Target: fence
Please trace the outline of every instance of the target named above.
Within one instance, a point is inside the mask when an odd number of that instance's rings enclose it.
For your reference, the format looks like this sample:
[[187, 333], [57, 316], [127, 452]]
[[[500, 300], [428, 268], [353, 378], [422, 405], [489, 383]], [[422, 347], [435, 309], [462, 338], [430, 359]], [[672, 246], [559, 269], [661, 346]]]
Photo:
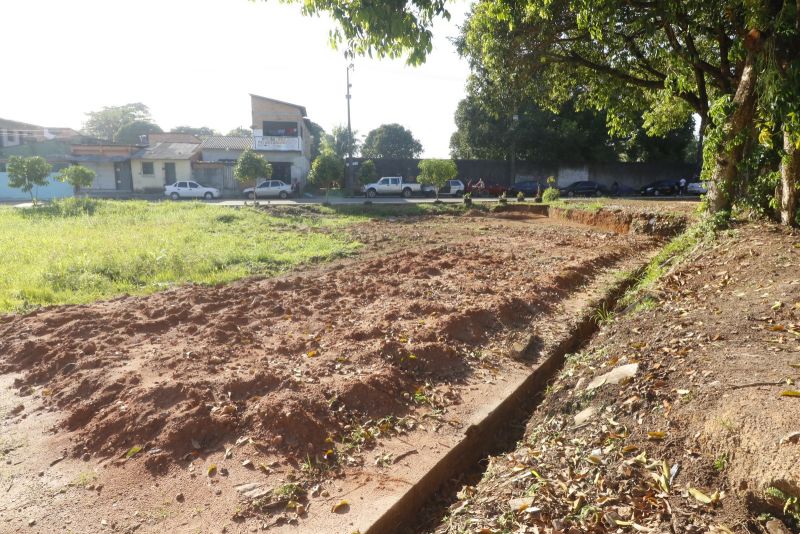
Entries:
[[[36, 197], [41, 200], [47, 200], [59, 198], [64, 198], [73, 196], [73, 189], [71, 185], [59, 181], [55, 179], [55, 173], [51, 173], [48, 177], [48, 184], [45, 186], [35, 187], [33, 192]], [[7, 201], [21, 201], [30, 200], [30, 194], [24, 192], [19, 189], [13, 188], [9, 186], [9, 178], [7, 172], [0, 172], [0, 200]]]

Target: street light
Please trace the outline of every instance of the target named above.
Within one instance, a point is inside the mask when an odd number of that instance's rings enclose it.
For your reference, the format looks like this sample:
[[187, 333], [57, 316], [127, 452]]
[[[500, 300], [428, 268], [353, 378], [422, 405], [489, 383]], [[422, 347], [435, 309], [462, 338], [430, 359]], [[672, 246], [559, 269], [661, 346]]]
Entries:
[[350, 107], [351, 95], [350, 90], [352, 85], [350, 82], [350, 71], [354, 69], [354, 64], [350, 63], [347, 67], [346, 71], [347, 85], [346, 102], [347, 100], [347, 116], [348, 138], [348, 159], [346, 169], [346, 189], [352, 189], [353, 185], [352, 172], [353, 144], [353, 137], [351, 123], [351, 114]]

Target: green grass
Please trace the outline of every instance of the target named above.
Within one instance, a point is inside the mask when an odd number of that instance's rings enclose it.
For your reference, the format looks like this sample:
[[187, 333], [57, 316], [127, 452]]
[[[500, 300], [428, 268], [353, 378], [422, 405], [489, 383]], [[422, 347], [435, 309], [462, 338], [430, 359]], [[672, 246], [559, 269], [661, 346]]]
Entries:
[[183, 283], [215, 284], [232, 281], [250, 275], [276, 275], [304, 263], [323, 261], [350, 254], [360, 246], [342, 231], [342, 227], [367, 217], [330, 212], [318, 214], [267, 213], [250, 208], [238, 209], [195, 202], [161, 203], [68, 199], [34, 209], [0, 208], [0, 312], [22, 311], [44, 305], [85, 303], [122, 294], [145, 294]]

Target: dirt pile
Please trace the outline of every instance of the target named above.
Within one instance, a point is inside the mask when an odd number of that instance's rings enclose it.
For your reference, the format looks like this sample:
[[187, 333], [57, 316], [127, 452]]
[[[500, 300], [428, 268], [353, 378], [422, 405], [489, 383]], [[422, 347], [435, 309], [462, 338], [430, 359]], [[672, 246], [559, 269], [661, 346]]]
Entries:
[[634, 529], [640, 532], [800, 532], [800, 439], [800, 391], [800, 238], [773, 226], [750, 224], [720, 235], [717, 240], [696, 249], [654, 288], [641, 294], [639, 301], [606, 325], [585, 351], [573, 356], [530, 421], [524, 442], [508, 455], [493, 458], [481, 483], [463, 488], [444, 522], [429, 529], [438, 533], [472, 531], [557, 532], [616, 532]]
[[122, 298], [90, 305], [43, 309], [26, 315], [0, 317], [0, 372], [21, 373], [15, 384], [21, 394], [40, 394], [48, 407], [65, 413], [61, 429], [71, 433], [74, 455], [118, 456], [142, 448], [150, 466], [159, 469], [182, 456], [248, 436], [264, 452], [301, 458], [320, 454], [333, 443], [343, 443], [354, 429], [388, 416], [398, 417], [425, 408], [434, 397], [443, 402], [458, 402], [457, 388], [511, 355], [511, 346], [536, 314], [545, 312], [591, 277], [594, 270], [654, 244], [651, 238], [593, 231], [578, 225], [503, 221], [491, 217], [443, 218], [368, 223], [353, 231], [366, 246], [361, 256], [278, 279], [250, 280], [219, 287], [188, 286], [141, 298]]

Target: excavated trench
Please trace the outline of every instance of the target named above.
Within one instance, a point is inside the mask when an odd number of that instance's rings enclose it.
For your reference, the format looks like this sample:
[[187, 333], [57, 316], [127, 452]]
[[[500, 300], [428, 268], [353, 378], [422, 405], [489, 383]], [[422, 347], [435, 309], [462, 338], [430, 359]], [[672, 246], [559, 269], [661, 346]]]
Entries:
[[[568, 334], [539, 358], [540, 363], [512, 392], [485, 414], [482, 420], [466, 429], [462, 440], [452, 448], [389, 509], [365, 530], [364, 534], [413, 534], [433, 531], [456, 499], [456, 494], [464, 484], [476, 483], [484, 473], [489, 457], [511, 451], [524, 436], [526, 423], [541, 401], [548, 383], [554, 379], [564, 363], [566, 356], [579, 350], [588, 343], [599, 327], [596, 317], [599, 310], [613, 309], [623, 294], [636, 283], [648, 264], [644, 262], [621, 278], [616, 274], [610, 277], [600, 295], [582, 309], [578, 319], [571, 327]], [[498, 207], [495, 211], [515, 218], [529, 214], [571, 221], [619, 233], [643, 233], [665, 237], [673, 236], [685, 230], [685, 219], [648, 214], [554, 208], [543, 205], [508, 205]], [[525, 348], [525, 352], [535, 350], [531, 343]]]

